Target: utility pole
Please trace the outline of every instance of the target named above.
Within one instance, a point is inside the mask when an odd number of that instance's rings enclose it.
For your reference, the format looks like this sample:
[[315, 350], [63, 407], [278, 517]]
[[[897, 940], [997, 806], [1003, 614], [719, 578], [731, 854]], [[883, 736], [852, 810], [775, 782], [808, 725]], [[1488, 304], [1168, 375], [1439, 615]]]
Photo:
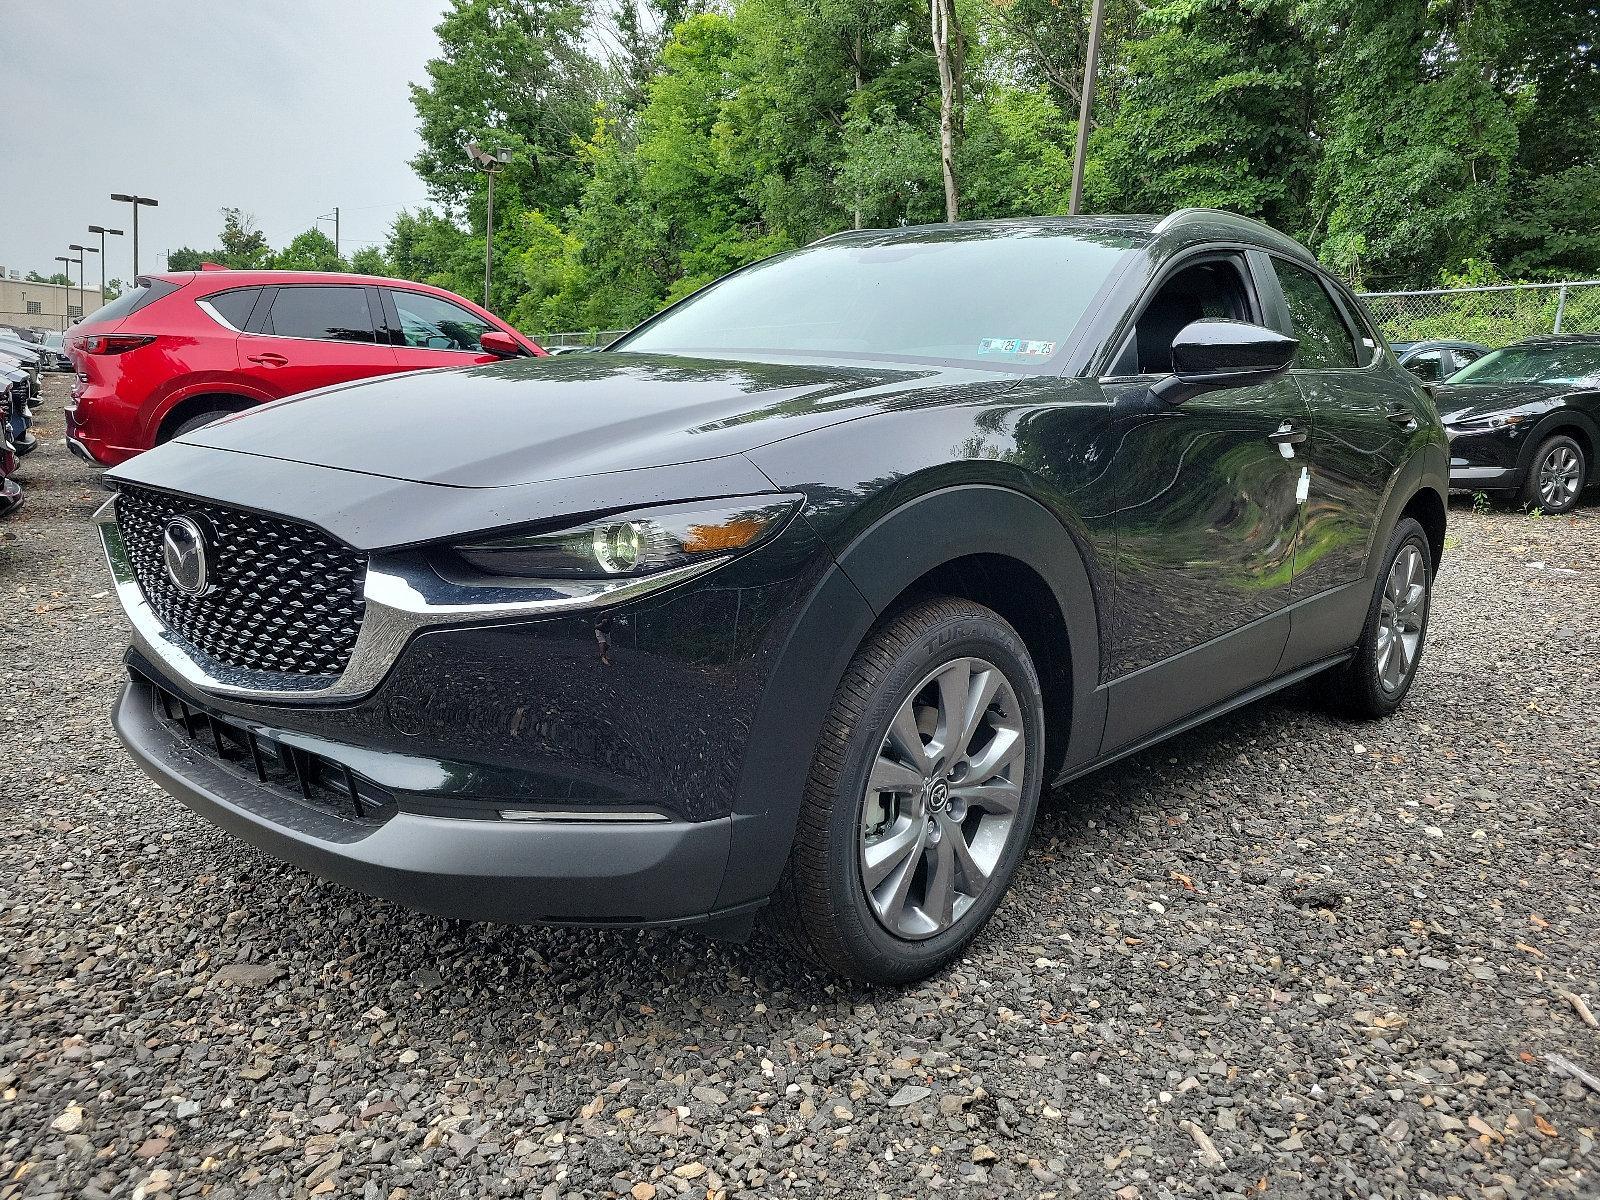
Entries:
[[[67, 280], [66, 287], [66, 302], [65, 306], [68, 311], [67, 315], [70, 317], [72, 283], [71, 285], [70, 267], [74, 262], [80, 267], [80, 275], [79, 320], [84, 317], [81, 280], [84, 261], [81, 254], [75, 258], [63, 256], [56, 256], [57, 260], [65, 264], [64, 273]], [[68, 247], [74, 249], [78, 247]]]
[[1092, 105], [1092, 99], [1097, 67], [1103, 15], [1103, 0], [1094, 0], [1093, 4], [1080, 102], [1078, 125], [1069, 204], [1069, 215], [1078, 215], [1080, 210], [1083, 178]]
[[106, 281], [106, 266], [105, 239], [107, 235], [122, 236], [123, 231], [116, 229], [111, 229], [97, 225], [90, 225], [87, 230], [92, 233], [98, 233], [100, 238], [101, 292], [102, 303], [105, 303]]
[[335, 230], [334, 239], [336, 258], [340, 258], [340, 206], [335, 206], [330, 214], [325, 214], [317, 218], [318, 222], [332, 220]]
[[139, 270], [139, 207], [144, 206], [158, 206], [158, 200], [131, 194], [112, 194], [110, 198], [114, 201], [133, 204], [132, 239], [133, 267], [133, 283], [137, 281]]

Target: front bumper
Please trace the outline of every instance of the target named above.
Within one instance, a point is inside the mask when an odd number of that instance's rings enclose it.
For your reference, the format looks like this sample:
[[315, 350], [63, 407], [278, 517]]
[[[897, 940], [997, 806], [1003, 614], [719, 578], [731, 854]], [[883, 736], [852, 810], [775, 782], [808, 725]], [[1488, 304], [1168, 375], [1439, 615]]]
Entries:
[[608, 925], [686, 924], [731, 914], [712, 912], [727, 860], [732, 817], [700, 821], [515, 821], [434, 816], [398, 808], [381, 820], [354, 821], [254, 779], [247, 759], [234, 765], [207, 750], [204, 728], [192, 739], [163, 716], [154, 687], [136, 676], [123, 690], [112, 717], [116, 731], [139, 765], [159, 784], [200, 815], [266, 853], [354, 890], [447, 917], [517, 923]]

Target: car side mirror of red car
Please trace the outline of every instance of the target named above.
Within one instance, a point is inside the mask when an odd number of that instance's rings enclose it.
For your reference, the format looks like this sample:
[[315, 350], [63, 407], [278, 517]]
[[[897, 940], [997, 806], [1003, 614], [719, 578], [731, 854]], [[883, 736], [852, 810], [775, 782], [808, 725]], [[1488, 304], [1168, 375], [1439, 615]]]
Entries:
[[523, 356], [529, 352], [508, 333], [496, 330], [490, 330], [481, 335], [480, 342], [482, 350], [499, 358], [511, 358]]

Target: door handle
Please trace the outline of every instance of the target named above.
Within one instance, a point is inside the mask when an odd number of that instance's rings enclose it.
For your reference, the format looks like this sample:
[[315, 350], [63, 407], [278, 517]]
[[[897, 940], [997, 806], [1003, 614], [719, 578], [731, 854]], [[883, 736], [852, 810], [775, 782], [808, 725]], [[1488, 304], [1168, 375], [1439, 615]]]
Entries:
[[1413, 430], [1417, 428], [1417, 421], [1414, 414], [1408, 407], [1397, 405], [1389, 409], [1386, 414], [1386, 419], [1390, 422], [1399, 426], [1406, 430]]
[[286, 365], [288, 361], [284, 356], [270, 352], [266, 352], [259, 355], [247, 356], [247, 361], [268, 366], [279, 366]]
[[1304, 443], [1307, 439], [1308, 435], [1306, 431], [1297, 429], [1289, 422], [1285, 420], [1279, 429], [1268, 435], [1271, 441], [1279, 445], [1298, 445]]

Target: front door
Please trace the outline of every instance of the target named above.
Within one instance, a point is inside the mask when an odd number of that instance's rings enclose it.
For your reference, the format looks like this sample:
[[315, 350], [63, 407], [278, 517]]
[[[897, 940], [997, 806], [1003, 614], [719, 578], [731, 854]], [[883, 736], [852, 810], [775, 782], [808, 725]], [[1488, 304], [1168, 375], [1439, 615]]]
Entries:
[[1141, 402], [1170, 361], [1171, 339], [1191, 320], [1216, 316], [1260, 322], [1261, 310], [1242, 258], [1226, 257], [1182, 270], [1162, 285], [1137, 322], [1133, 355], [1140, 376], [1105, 381], [1115, 416], [1114, 452], [1102, 478], [1116, 530], [1116, 592], [1111, 634], [1110, 691], [1105, 751], [1123, 747], [1262, 682], [1275, 673], [1287, 638], [1303, 475], [1299, 452], [1308, 432], [1306, 402], [1292, 379], [1207, 392], [1173, 408]]

